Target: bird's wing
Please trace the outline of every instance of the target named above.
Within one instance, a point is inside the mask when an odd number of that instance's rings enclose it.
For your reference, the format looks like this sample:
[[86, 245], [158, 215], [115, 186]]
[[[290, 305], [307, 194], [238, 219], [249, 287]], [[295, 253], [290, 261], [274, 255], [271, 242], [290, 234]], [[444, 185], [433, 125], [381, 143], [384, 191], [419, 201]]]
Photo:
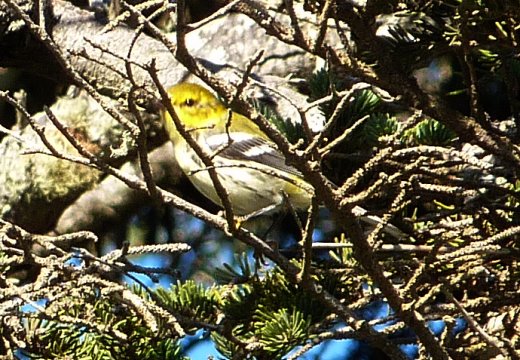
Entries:
[[302, 176], [295, 168], [286, 164], [286, 160], [282, 153], [275, 147], [275, 144], [268, 140], [260, 137], [253, 137], [249, 134], [245, 133], [234, 133], [230, 136], [227, 134], [218, 134], [208, 137], [207, 144], [212, 152], [217, 152], [219, 156], [227, 159], [241, 161], [250, 161], [276, 169], [297, 176]]

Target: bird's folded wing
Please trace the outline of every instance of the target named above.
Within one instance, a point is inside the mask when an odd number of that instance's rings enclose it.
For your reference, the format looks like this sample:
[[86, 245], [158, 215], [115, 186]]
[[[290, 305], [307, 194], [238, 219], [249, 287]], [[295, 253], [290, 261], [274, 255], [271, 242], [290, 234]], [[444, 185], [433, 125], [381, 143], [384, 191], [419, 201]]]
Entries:
[[268, 140], [260, 137], [254, 137], [246, 133], [233, 133], [232, 135], [224, 134], [219, 134], [213, 135], [207, 138], [207, 144], [213, 153], [217, 152], [218, 156], [228, 159], [235, 160], [246, 163], [249, 161], [290, 174], [300, 177], [301, 175], [295, 168], [286, 164], [286, 160], [282, 153], [275, 147], [275, 144]]

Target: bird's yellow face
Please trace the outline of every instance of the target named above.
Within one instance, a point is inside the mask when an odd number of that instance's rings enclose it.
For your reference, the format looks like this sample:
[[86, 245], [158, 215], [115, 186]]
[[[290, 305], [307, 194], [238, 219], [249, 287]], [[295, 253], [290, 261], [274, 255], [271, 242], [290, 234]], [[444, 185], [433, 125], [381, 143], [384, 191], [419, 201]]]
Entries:
[[[225, 107], [211, 92], [199, 85], [188, 83], [182, 83], [171, 87], [168, 91], [171, 99], [172, 105], [180, 121], [188, 128], [199, 128], [213, 125], [221, 117], [226, 115], [227, 111]], [[170, 115], [166, 112], [166, 122], [172, 122]]]
[[[233, 112], [231, 118], [228, 109], [209, 91], [203, 87], [195, 84], [187, 83], [181, 83], [171, 87], [168, 91], [172, 105], [178, 118], [183, 127], [195, 137], [202, 136], [207, 136], [217, 133], [224, 133], [228, 131], [250, 134], [266, 139], [268, 138], [254, 123], [247, 118], [237, 113]], [[180, 134], [173, 120], [168, 111], [164, 111], [163, 116], [165, 128], [168, 133], [171, 140], [175, 143], [179, 143], [184, 142], [184, 138]]]

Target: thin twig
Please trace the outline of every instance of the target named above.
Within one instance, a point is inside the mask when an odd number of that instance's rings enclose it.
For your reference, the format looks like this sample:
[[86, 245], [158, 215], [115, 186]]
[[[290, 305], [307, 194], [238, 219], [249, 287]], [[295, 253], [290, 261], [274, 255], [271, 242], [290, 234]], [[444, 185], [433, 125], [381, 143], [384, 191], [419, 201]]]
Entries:
[[236, 91], [231, 101], [231, 105], [233, 104], [234, 100], [239, 98], [246, 86], [250, 76], [252, 70], [258, 63], [262, 57], [264, 53], [264, 49], [260, 49], [247, 64], [244, 73], [243, 73], [241, 82], [236, 86]]
[[8, 92], [0, 91], [0, 98], [3, 98], [6, 102], [14, 107], [18, 112], [30, 125], [37, 134], [43, 143], [51, 153], [53, 155], [58, 156], [60, 153], [48, 140], [45, 135], [45, 129], [33, 119], [31, 115], [27, 111], [25, 107], [9, 95]]
[[328, 20], [331, 9], [333, 2], [332, 0], [327, 0], [323, 6], [322, 11], [319, 17], [318, 21], [319, 25], [319, 29], [318, 34], [315, 41], [312, 45], [313, 52], [318, 52], [318, 48], [322, 47], [328, 27]]
[[186, 33], [188, 33], [197, 29], [228, 13], [229, 12], [242, 0], [233, 0], [209, 16], [203, 19], [198, 22], [189, 24], [186, 25]]
[[504, 348], [504, 344], [500, 342], [500, 340], [493, 337], [486, 333], [486, 332], [478, 323], [474, 318], [462, 305], [453, 295], [446, 286], [442, 286], [442, 291], [447, 297], [461, 312], [471, 328], [478, 333], [483, 340], [488, 344], [494, 348], [501, 354], [506, 358], [512, 356], [517, 359], [519, 358], [519, 355], [515, 353], [513, 354], [507, 352]]
[[293, 0], [284, 0], [286, 9], [289, 15], [291, 22], [291, 28], [293, 32], [293, 41], [300, 43], [303, 43], [308, 44], [309, 42], [302, 31], [300, 26], [298, 17], [295, 12]]
[[300, 276], [303, 281], [309, 281], [311, 274], [311, 269], [313, 249], [313, 236], [315, 224], [316, 214], [317, 216], [318, 206], [316, 198], [317, 197], [313, 197], [311, 204], [307, 212], [307, 220], [304, 228], [302, 232], [302, 241], [304, 252], [303, 261], [303, 265]]

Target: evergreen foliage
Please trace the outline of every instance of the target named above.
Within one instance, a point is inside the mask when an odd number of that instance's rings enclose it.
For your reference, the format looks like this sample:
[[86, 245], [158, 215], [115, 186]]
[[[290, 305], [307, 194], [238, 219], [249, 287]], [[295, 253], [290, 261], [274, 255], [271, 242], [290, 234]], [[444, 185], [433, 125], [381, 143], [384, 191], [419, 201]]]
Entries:
[[48, 308], [53, 314], [53, 320], [39, 319], [27, 314], [28, 319], [27, 330], [31, 337], [31, 350], [26, 351], [31, 358], [40, 359], [51, 359], [67, 357], [78, 359], [92, 359], [96, 360], [115, 359], [162, 359], [183, 360], [188, 359], [181, 354], [181, 349], [172, 333], [163, 329], [154, 332], [140, 315], [124, 304], [119, 302], [117, 297], [105, 297], [101, 295], [100, 289], [94, 289], [89, 293], [80, 294], [76, 297], [66, 296], [64, 301]]

